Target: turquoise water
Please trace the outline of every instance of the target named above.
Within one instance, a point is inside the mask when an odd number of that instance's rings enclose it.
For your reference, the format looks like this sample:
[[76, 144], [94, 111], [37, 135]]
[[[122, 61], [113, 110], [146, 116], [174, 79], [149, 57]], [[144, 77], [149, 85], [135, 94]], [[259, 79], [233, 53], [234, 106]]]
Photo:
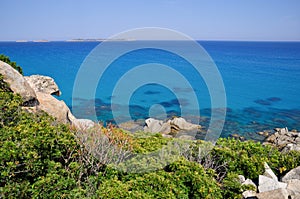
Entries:
[[[227, 136], [231, 133], [238, 133], [249, 138], [258, 139], [253, 132], [287, 126], [288, 128], [300, 130], [300, 42], [240, 42], [200, 41], [200, 43], [213, 59], [222, 76], [226, 91], [227, 103], [227, 114], [222, 136]], [[98, 119], [104, 122], [114, 121], [111, 111], [112, 92], [118, 80], [128, 71], [138, 65], [149, 63], [159, 63], [167, 65], [175, 69], [189, 80], [193, 88], [175, 88], [176, 92], [183, 92], [187, 97], [180, 103], [175, 94], [162, 85], [152, 84], [141, 86], [131, 95], [129, 106], [125, 104], [114, 104], [119, 107], [119, 114], [121, 118], [123, 107], [128, 108], [131, 118], [135, 120], [155, 116], [155, 112], [151, 113], [150, 107], [155, 104], [159, 104], [165, 111], [166, 116], [181, 115], [182, 106], [189, 106], [189, 94], [195, 93], [199, 101], [201, 117], [200, 124], [204, 126], [208, 126], [210, 111], [210, 98], [204, 81], [195, 72], [188, 62], [180, 57], [165, 51], [154, 49], [142, 49], [125, 54], [112, 63], [99, 82], [95, 98], [87, 99], [83, 96], [79, 99], [75, 99], [76, 110], [75, 115], [81, 118], [91, 118], [92, 109], [96, 111]], [[85, 58], [99, 43], [95, 42], [70, 42], [28, 43], [0, 42], [0, 53], [8, 55], [13, 60], [23, 67], [25, 75], [38, 74], [51, 76], [55, 79], [63, 94], [58, 98], [64, 100], [72, 109], [72, 93], [73, 85], [77, 72]], [[193, 114], [191, 109], [191, 120]]]

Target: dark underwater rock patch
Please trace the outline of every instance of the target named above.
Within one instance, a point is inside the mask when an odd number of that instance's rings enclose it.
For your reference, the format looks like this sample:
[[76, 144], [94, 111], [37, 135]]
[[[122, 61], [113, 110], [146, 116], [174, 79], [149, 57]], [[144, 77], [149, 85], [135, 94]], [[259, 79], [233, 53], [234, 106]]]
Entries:
[[267, 98], [268, 101], [273, 102], [277, 102], [283, 100], [281, 98], [275, 97], [274, 97]]
[[158, 91], [147, 91], [143, 93], [146, 95], [156, 95], [162, 93]]
[[255, 103], [266, 106], [270, 106], [272, 103], [270, 101], [261, 99], [258, 99], [254, 101]]

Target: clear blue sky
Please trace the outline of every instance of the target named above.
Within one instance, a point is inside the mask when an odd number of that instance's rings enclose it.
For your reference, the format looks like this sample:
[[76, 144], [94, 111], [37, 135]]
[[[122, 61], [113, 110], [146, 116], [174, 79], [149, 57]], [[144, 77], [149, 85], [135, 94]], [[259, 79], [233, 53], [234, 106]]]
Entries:
[[296, 40], [300, 41], [300, 0], [101, 0], [87, 0], [83, 1], [71, 0], [0, 0], [0, 6], [1, 10], [0, 15], [1, 28], [0, 35], [0, 40], [16, 40], [25, 39], [27, 40], [38, 39], [61, 40], [75, 38], [106, 38], [125, 30], [142, 27], [161, 27], [174, 29], [190, 36], [195, 39], [208, 40]]

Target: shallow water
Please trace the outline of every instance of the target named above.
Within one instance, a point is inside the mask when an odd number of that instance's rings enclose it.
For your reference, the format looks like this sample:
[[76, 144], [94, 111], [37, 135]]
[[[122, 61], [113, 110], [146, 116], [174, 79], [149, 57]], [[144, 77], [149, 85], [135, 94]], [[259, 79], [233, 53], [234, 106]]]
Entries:
[[[84, 95], [74, 99], [72, 108], [72, 90], [77, 72], [85, 58], [99, 43], [95, 42], [65, 42], [31, 43], [0, 42], [0, 53], [5, 54], [22, 66], [25, 75], [38, 74], [53, 76], [63, 93], [59, 98], [65, 101], [74, 111], [75, 116], [82, 118], [92, 118], [95, 111], [98, 119], [104, 122], [114, 122], [117, 116], [119, 121], [125, 121], [129, 119], [123, 111], [128, 111], [131, 118], [135, 120], [151, 116], [161, 118], [182, 115], [182, 110], [187, 108], [190, 112], [189, 120], [196, 121], [200, 118], [193, 117], [194, 109], [199, 109], [201, 117], [200, 124], [208, 128], [211, 111], [211, 99], [205, 82], [195, 71], [188, 61], [174, 54], [161, 50], [147, 48], [130, 52], [120, 57], [110, 65], [100, 80], [94, 98], [87, 99]], [[201, 41], [200, 43], [213, 59], [223, 79], [227, 99], [226, 114], [226, 120], [222, 135], [226, 137], [233, 133], [237, 133], [251, 139], [261, 139], [254, 132], [281, 127], [300, 130], [300, 100], [298, 92], [300, 91], [300, 42], [225, 42]], [[172, 89], [165, 86], [153, 83], [138, 87], [131, 95], [129, 102], [123, 103], [118, 103], [111, 105], [111, 101], [117, 96], [112, 95], [117, 83], [124, 74], [135, 67], [146, 63], [157, 63], [170, 66], [184, 76], [190, 83], [191, 87], [182, 87], [175, 83]], [[197, 96], [199, 107], [194, 107], [190, 100], [193, 93]], [[157, 76], [161, 75], [166, 81], [171, 77], [163, 75], [157, 70]], [[180, 100], [176, 94], [183, 96]], [[174, 46], [181, 47], [177, 44], [169, 44]], [[112, 116], [112, 108], [116, 113]], [[115, 51], [112, 46], [111, 52]]]

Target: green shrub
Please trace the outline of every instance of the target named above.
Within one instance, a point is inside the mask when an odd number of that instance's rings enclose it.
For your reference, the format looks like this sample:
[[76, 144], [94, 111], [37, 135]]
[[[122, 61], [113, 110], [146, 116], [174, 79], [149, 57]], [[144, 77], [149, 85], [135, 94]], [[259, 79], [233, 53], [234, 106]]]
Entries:
[[[3, 84], [4, 86], [0, 88], [0, 160], [0, 198], [28, 198], [35, 195], [47, 198], [51, 197], [55, 197], [59, 194], [65, 194], [73, 189], [77, 187], [77, 180], [80, 176], [76, 175], [76, 170], [72, 170], [72, 161], [78, 160], [78, 154], [79, 148], [74, 135], [66, 125], [56, 124], [54, 119], [44, 113], [31, 114], [25, 111], [19, 106], [22, 102], [21, 98], [6, 89], [7, 85]], [[58, 189], [61, 191], [56, 191]]]
[[14, 95], [12, 92], [8, 91], [7, 84], [2, 81], [2, 77], [0, 74], [0, 128], [2, 128], [5, 126], [12, 126], [16, 124], [20, 119], [21, 117], [20, 113], [21, 109], [20, 105], [22, 104], [21, 97], [17, 95]]
[[104, 174], [107, 176], [100, 175], [100, 183], [99, 188], [96, 193], [98, 198], [172, 198], [222, 198], [221, 189], [218, 184], [213, 178], [212, 175], [208, 174], [202, 166], [196, 163], [181, 159], [169, 165], [163, 169], [147, 173], [138, 173], [108, 174]]
[[271, 168], [275, 173], [276, 175], [280, 177], [290, 170], [300, 165], [300, 152], [292, 151], [288, 153], [282, 153], [276, 148], [269, 146], [263, 146], [260, 142], [248, 141], [243, 142], [235, 139], [219, 139], [216, 145], [213, 150], [213, 154], [215, 155], [219, 162], [226, 162], [228, 165], [228, 171], [243, 175], [247, 178], [253, 179], [257, 179], [259, 175], [264, 173], [264, 162], [268, 163]]
[[154, 134], [141, 132], [136, 132], [138, 133], [135, 133], [133, 138], [135, 143], [134, 150], [135, 153], [147, 153], [156, 151], [160, 149], [164, 146], [169, 142], [172, 140], [168, 138], [165, 138], [159, 133]]
[[4, 62], [5, 62], [10, 65], [15, 69], [21, 74], [23, 75], [23, 71], [21, 67], [20, 66], [15, 63], [17, 62], [11, 62], [10, 58], [9, 57], [2, 54], [0, 54], [0, 60]]

